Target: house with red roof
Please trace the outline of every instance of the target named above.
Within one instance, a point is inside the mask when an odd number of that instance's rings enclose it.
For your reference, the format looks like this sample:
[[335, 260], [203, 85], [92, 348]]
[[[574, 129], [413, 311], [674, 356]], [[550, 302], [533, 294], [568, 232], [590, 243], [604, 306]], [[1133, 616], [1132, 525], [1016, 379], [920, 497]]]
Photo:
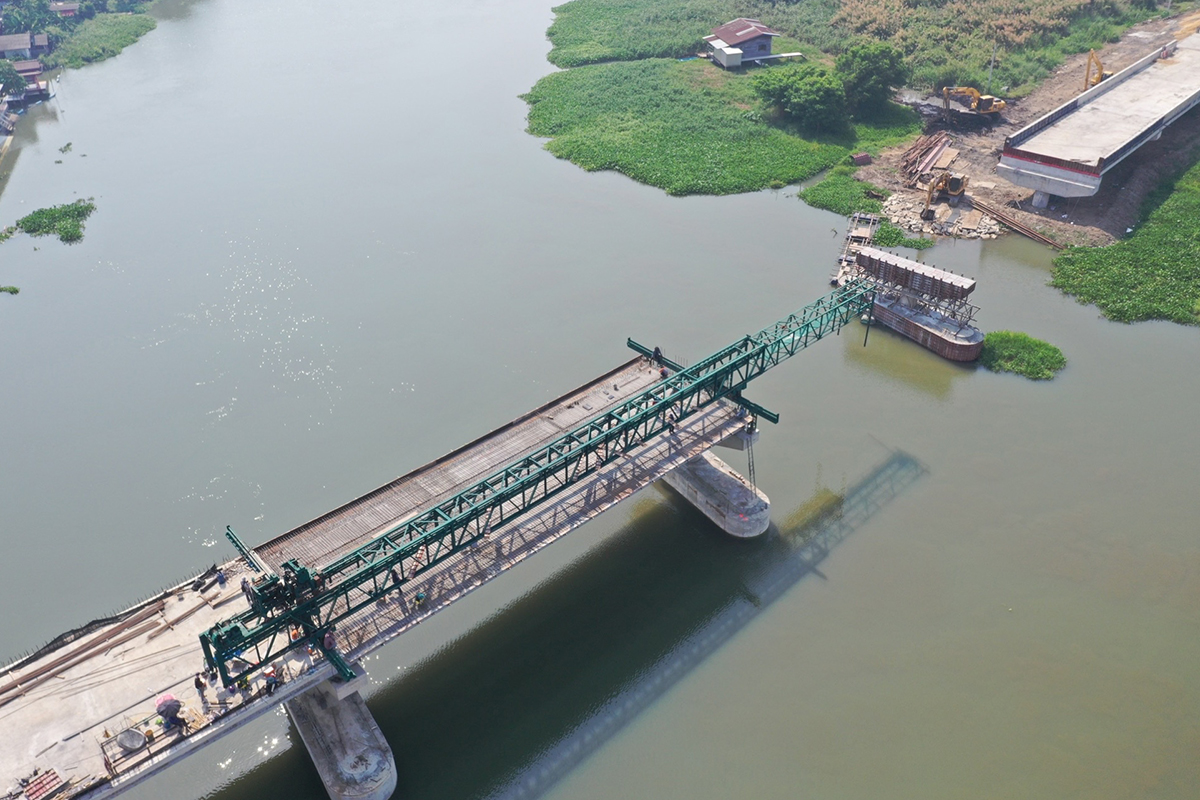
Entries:
[[772, 38], [781, 34], [756, 19], [738, 18], [714, 29], [711, 35], [703, 37], [709, 54], [712, 59], [726, 68], [740, 66], [743, 61], [753, 61], [760, 58], [771, 56]]

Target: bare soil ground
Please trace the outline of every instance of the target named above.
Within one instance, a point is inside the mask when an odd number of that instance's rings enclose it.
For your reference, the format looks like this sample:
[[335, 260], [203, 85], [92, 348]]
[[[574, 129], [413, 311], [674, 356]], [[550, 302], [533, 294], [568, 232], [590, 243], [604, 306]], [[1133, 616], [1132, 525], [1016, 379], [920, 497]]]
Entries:
[[[1003, 121], [989, 130], [952, 132], [952, 146], [961, 151], [949, 169], [970, 176], [969, 193], [988, 204], [1003, 208], [1018, 220], [1064, 245], [1109, 245], [1136, 224], [1146, 196], [1179, 169], [1188, 153], [1200, 145], [1200, 108], [1194, 109], [1167, 129], [1159, 141], [1148, 143], [1107, 174], [1099, 192], [1090, 198], [1053, 199], [1049, 208], [1038, 210], [1031, 208], [1032, 191], [1012, 184], [995, 173], [1005, 138], [1083, 91], [1087, 54], [1072, 56], [1032, 94], [1020, 100], [1009, 101]], [[1100, 51], [1105, 71], [1117, 72], [1172, 39], [1181, 39], [1200, 30], [1200, 11], [1180, 17], [1148, 22], [1130, 29], [1120, 41]], [[859, 178], [923, 201], [923, 195], [905, 187], [899, 163], [905, 147], [883, 153], [876, 163], [858, 171]]]

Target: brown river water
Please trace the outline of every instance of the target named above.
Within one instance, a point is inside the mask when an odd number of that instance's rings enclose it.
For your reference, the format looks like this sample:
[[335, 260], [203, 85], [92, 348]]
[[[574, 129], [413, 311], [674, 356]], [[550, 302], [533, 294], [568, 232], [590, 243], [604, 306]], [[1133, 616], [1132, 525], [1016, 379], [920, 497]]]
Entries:
[[[1, 169], [0, 222], [77, 197], [94, 197], [98, 208], [78, 246], [19, 236], [0, 246], [0, 282], [23, 290], [1, 298], [0, 661], [233, 554], [221, 533], [228, 523], [256, 544], [417, 466], [628, 359], [628, 335], [691, 362], [824, 294], [845, 221], [797, 201], [794, 189], [721, 198], [672, 198], [612, 173], [588, 174], [547, 154], [524, 129], [523, 93], [545, 73], [550, 5], [532, 0], [314, 4], [169, 0], [158, 7], [159, 28], [114, 60], [63, 75], [57, 98], [28, 114]], [[1049, 384], [948, 363], [882, 330], [864, 348], [858, 323], [753, 382], [747, 396], [783, 415], [755, 447], [757, 481], [772, 499], [774, 528], [764, 541], [730, 542], [674, 496], [653, 487], [472, 595], [372, 658], [370, 705], [395, 751], [402, 797], [417, 800], [487, 797], [608, 798], [1195, 798], [1200, 792], [1200, 334], [1171, 324], [1117, 325], [1047, 287], [1051, 253], [1013, 237], [937, 245], [925, 260], [976, 277], [983, 328], [1023, 330], [1061, 346], [1071, 363]], [[323, 798], [323, 788], [281, 711], [229, 737], [128, 794], [128, 798]], [[847, 492], [848, 512], [839, 530], [804, 528], [797, 511], [823, 487]], [[880, 470], [899, 464], [903, 478], [879, 493]]]

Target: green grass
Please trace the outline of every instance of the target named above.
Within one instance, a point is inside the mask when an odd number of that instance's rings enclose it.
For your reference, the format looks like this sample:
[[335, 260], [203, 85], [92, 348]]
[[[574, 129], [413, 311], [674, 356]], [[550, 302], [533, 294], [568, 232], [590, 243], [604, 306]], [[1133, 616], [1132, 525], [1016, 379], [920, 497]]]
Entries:
[[899, 108], [878, 125], [860, 126], [820, 140], [800, 136], [792, 127], [773, 123], [761, 108], [747, 75], [724, 71], [704, 61], [681, 62], [664, 59], [591, 65], [547, 75], [523, 98], [530, 104], [529, 133], [550, 138], [546, 149], [588, 170], [614, 170], [675, 195], [735, 193], [782, 186], [810, 177], [838, 163], [853, 149], [878, 150], [915, 133], [919, 125], [908, 109]]
[[553, 46], [548, 58], [555, 66], [570, 67], [613, 61], [625, 61], [659, 57], [677, 58], [696, 53], [702, 47], [702, 39], [714, 28], [739, 16], [758, 18], [786, 35], [787, 39], [774, 48], [774, 52], [806, 51], [806, 47], [824, 49], [846, 38], [844, 34], [831, 36], [829, 23], [838, 7], [838, 0], [807, 0], [802, 3], [776, 4], [766, 0], [573, 0], [553, 9], [557, 18], [546, 33]]
[[[890, 192], [853, 177], [856, 169], [844, 164], [835, 167], [818, 183], [799, 192], [798, 196], [808, 204], [846, 217], [857, 211], [879, 214], [882, 210], [882, 201], [873, 195], [886, 197]], [[903, 230], [884, 219], [877, 230], [874, 239], [875, 245], [886, 248], [905, 247], [922, 250], [935, 245], [935, 239], [909, 238]]]
[[1034, 380], [1051, 380], [1066, 364], [1066, 359], [1061, 350], [1047, 342], [1033, 338], [1024, 333], [1005, 331], [997, 331], [986, 334], [979, 361], [986, 368], [994, 372], [1013, 372]]
[[1107, 318], [1124, 323], [1156, 319], [1185, 324], [1200, 324], [1200, 167], [1198, 150], [1192, 157], [1193, 166], [1175, 180], [1166, 183], [1149, 199], [1145, 220], [1130, 237], [1107, 247], [1071, 248], [1056, 258], [1051, 284], [1087, 304], [1096, 304]]
[[848, 216], [857, 211], [872, 213], [882, 212], [882, 203], [879, 199], [869, 196], [868, 192], [886, 196], [887, 192], [853, 177], [855, 168], [844, 165], [835, 167], [818, 183], [799, 192], [798, 196], [809, 205], [836, 213], [842, 216]]
[[881, 223], [874, 238], [875, 246], [886, 248], [904, 247], [918, 250], [922, 250], [932, 247], [936, 244], [936, 240], [931, 238], [908, 237], [905, 231], [885, 219]]
[[[711, 29], [738, 16], [757, 17], [783, 34], [789, 52], [799, 43], [829, 53], [839, 52], [858, 37], [889, 41], [902, 51], [913, 70], [915, 85], [928, 86], [936, 83], [967, 84], [985, 88], [994, 43], [999, 45], [992, 84], [995, 91], [1006, 85], [1010, 96], [1021, 96], [1049, 74], [1068, 56], [1115, 40], [1130, 25], [1161, 13], [1125, 0], [1096, 3], [1083, 0], [910, 0], [904, 3], [875, 0], [805, 0], [791, 3], [774, 0], [573, 0], [555, 8], [556, 19], [547, 33], [552, 44], [549, 60], [560, 67], [656, 57], [681, 57], [696, 52]], [[1170, 10], [1174, 14], [1193, 6], [1194, 2], [1175, 3]]]
[[79, 200], [73, 203], [40, 209], [18, 220], [15, 227], [32, 236], [41, 236], [56, 235], [63, 243], [73, 243], [82, 239], [84, 221], [95, 211], [95, 205], [89, 201]]
[[11, 295], [15, 295], [19, 293], [19, 288], [14, 286], [0, 286], [0, 292], [7, 293]]
[[546, 34], [554, 46], [547, 58], [559, 67], [571, 67], [610, 61], [626, 61], [659, 57], [681, 57], [697, 51], [702, 37], [726, 20], [728, 3], [718, 0], [574, 0], [553, 9], [556, 17]]
[[845, 156], [846, 148], [802, 139], [763, 122], [747, 79], [722, 74], [708, 63], [650, 59], [582, 67], [546, 76], [524, 97], [530, 104], [529, 133], [550, 138], [546, 149], [588, 170], [615, 170], [675, 195], [736, 193], [795, 182], [824, 170]]
[[76, 68], [114, 56], [156, 27], [156, 20], [143, 14], [100, 14], [95, 17], [84, 21], [53, 51], [41, 59], [48, 69], [63, 66]]

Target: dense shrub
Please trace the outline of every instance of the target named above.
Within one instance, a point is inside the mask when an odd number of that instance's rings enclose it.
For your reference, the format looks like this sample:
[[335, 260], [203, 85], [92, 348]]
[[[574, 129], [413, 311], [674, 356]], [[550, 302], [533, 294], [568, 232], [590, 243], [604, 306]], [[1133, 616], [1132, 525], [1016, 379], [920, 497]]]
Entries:
[[858, 119], [871, 118], [886, 108], [895, 90], [904, 85], [909, 77], [909, 70], [899, 51], [886, 42], [865, 42], [853, 46], [836, 59], [837, 74], [843, 80], [847, 106]]
[[807, 62], [774, 67], [753, 76], [753, 88], [762, 99], [785, 113], [809, 131], [836, 130], [846, 127], [847, 111], [845, 90], [841, 80], [822, 67]]

